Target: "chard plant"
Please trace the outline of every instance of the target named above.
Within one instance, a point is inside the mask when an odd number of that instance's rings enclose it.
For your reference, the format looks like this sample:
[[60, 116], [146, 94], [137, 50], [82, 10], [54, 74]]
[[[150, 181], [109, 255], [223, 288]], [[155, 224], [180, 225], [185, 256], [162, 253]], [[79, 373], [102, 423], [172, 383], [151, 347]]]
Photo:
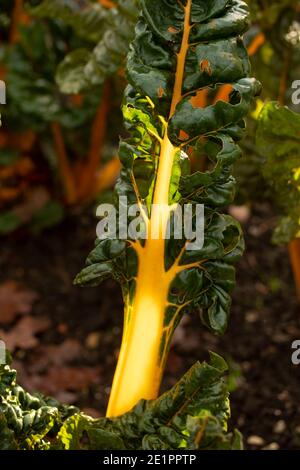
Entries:
[[[121, 283], [124, 300], [124, 328], [121, 349], [112, 388], [106, 417], [93, 419], [73, 407], [66, 407], [49, 398], [29, 394], [16, 384], [16, 373], [8, 365], [0, 366], [0, 449], [155, 449], [238, 449], [242, 447], [240, 433], [227, 433], [227, 424], [230, 413], [227, 385], [223, 377], [227, 367], [221, 356], [211, 353], [209, 362], [196, 363], [172, 389], [158, 397], [161, 380], [173, 333], [183, 315], [198, 310], [203, 324], [218, 334], [223, 334], [227, 326], [235, 275], [234, 263], [242, 254], [244, 244], [240, 224], [221, 211], [234, 198], [235, 184], [231, 169], [241, 153], [237, 143], [244, 133], [244, 120], [253, 98], [259, 91], [260, 85], [251, 77], [248, 56], [241, 37], [249, 25], [247, 6], [242, 0], [191, 0], [170, 2], [166, 0], [140, 0], [141, 12], [127, 61], [127, 75], [129, 83], [124, 95], [123, 112], [128, 136], [120, 141], [119, 157], [123, 166], [116, 188], [116, 209], [121, 213], [120, 201], [138, 205], [140, 215], [139, 226], [144, 238], [122, 237], [127, 226], [124, 220], [115, 236], [99, 239], [87, 260], [87, 265], [76, 279], [76, 284], [98, 286], [105, 278], [112, 277]], [[193, 231], [197, 228], [197, 204], [204, 205], [205, 212], [204, 243], [192, 250], [193, 237], [166, 237], [168, 226], [175, 224], [174, 214], [177, 208], [189, 204]], [[194, 150], [210, 162], [207, 171], [191, 173], [189, 159]], [[205, 107], [201, 106], [203, 92], [216, 97], [224, 85], [231, 91], [226, 100], [216, 99]]]
[[[147, 236], [145, 240], [110, 238], [98, 240], [87, 261], [87, 266], [76, 278], [76, 284], [98, 286], [105, 278], [112, 277], [120, 282], [124, 299], [124, 328], [121, 348], [110, 397], [107, 413], [109, 417], [119, 416], [131, 409], [141, 399], [151, 400], [157, 397], [173, 332], [184, 314], [193, 310], [199, 311], [202, 322], [218, 335], [225, 332], [227, 326], [235, 275], [234, 263], [242, 253], [244, 244], [240, 226], [235, 220], [220, 211], [234, 198], [235, 181], [232, 175], [232, 166], [241, 154], [236, 142], [243, 136], [244, 121], [254, 96], [259, 92], [259, 85], [253, 78], [249, 78], [250, 68], [247, 52], [240, 37], [249, 27], [248, 9], [242, 0], [204, 2], [199, 0], [171, 3], [163, 0], [141, 0], [141, 13], [127, 59], [127, 75], [129, 83], [124, 96], [123, 111], [126, 127], [130, 136], [120, 142], [119, 155], [123, 167], [116, 189], [117, 206], [121, 195], [131, 203], [138, 204]], [[196, 203], [205, 205], [205, 221], [204, 244], [201, 249], [189, 250], [189, 245], [193, 240], [172, 237], [167, 240], [165, 235], [175, 207], [188, 203], [195, 211]], [[198, 96], [205, 90], [217, 94], [220, 86], [228, 85], [231, 89], [228, 101], [219, 100], [203, 108], [199, 104]], [[210, 162], [209, 171], [190, 173], [189, 156], [194, 148], [200, 148]]]

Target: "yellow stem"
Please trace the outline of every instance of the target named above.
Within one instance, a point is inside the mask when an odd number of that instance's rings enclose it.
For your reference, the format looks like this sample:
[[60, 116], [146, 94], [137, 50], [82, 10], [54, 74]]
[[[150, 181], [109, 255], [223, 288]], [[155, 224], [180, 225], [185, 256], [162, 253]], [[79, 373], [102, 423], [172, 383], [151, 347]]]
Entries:
[[[162, 343], [164, 328], [164, 316], [168, 301], [168, 294], [171, 283], [178, 271], [176, 263], [167, 272], [165, 268], [165, 234], [171, 210], [169, 206], [169, 190], [174, 158], [178, 148], [174, 147], [168, 138], [167, 125], [161, 145], [157, 175], [153, 199], [154, 206], [147, 224], [148, 235], [144, 247], [140, 245], [137, 251], [138, 257], [138, 271], [136, 281], [136, 288], [133, 303], [126, 306], [124, 330], [121, 348], [107, 411], [107, 416], [112, 417], [120, 415], [129, 410], [141, 399], [154, 399], [158, 395], [165, 359], [168, 350]], [[169, 118], [173, 115], [176, 107], [182, 97], [182, 87], [186, 57], [189, 45], [190, 19], [192, 0], [188, 0], [185, 9], [184, 29], [181, 47], [177, 57], [177, 66], [172, 100]]]
[[57, 153], [58, 165], [60, 173], [64, 187], [65, 193], [65, 200], [68, 205], [76, 204], [76, 197], [77, 197], [75, 185], [74, 177], [70, 163], [67, 153], [63, 136], [61, 127], [58, 122], [52, 122], [51, 127], [55, 145]]
[[[160, 366], [159, 355], [163, 325], [164, 314], [166, 306], [168, 291], [168, 285], [163, 282], [164, 274], [163, 253], [161, 241], [149, 239], [140, 258], [138, 275], [136, 282], [136, 290], [133, 305], [127, 306], [122, 344], [109, 402], [107, 413], [109, 417], [117, 416], [131, 409], [141, 398], [152, 399], [158, 395], [162, 371]], [[156, 263], [152, 262], [156, 258]]]

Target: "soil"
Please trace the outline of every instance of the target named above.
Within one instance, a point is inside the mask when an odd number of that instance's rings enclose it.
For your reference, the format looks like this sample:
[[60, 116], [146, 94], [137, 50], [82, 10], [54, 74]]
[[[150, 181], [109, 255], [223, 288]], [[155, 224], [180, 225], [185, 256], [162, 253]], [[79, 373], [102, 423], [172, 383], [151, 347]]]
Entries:
[[[300, 338], [300, 317], [286, 248], [271, 245], [270, 239], [275, 220], [269, 205], [261, 205], [252, 209], [250, 217], [245, 226], [246, 252], [237, 269], [237, 286], [234, 292], [230, 326], [223, 338], [216, 337], [202, 327], [197, 314], [185, 318], [175, 335], [162, 389], [169, 388], [197, 360], [207, 359], [209, 350], [221, 353], [230, 363], [229, 382], [232, 390], [231, 397], [232, 415], [230, 427], [237, 427], [244, 435], [245, 447], [249, 449], [300, 449], [300, 413], [299, 402], [300, 380], [300, 366], [291, 365], [292, 341]], [[56, 396], [63, 397], [95, 415], [104, 413], [120, 342], [122, 327], [122, 301], [119, 287], [112, 281], [108, 281], [98, 288], [80, 288], [72, 286], [72, 279], [83, 266], [86, 257], [94, 243], [96, 219], [85, 210], [85, 214], [70, 216], [60, 225], [35, 238], [21, 231], [2, 241], [0, 256], [0, 283], [9, 280], [16, 280], [39, 294], [39, 300], [34, 304], [32, 315], [49, 317], [52, 326], [39, 336], [40, 343], [43, 347], [60, 344], [67, 339], [77, 340], [83, 348], [81, 356], [72, 363], [77, 367], [88, 367], [97, 371], [97, 380], [89, 387], [83, 386], [74, 394], [68, 395], [58, 383]], [[28, 372], [37, 359], [37, 351], [33, 350], [17, 350], [14, 355], [20, 383], [28, 384]]]

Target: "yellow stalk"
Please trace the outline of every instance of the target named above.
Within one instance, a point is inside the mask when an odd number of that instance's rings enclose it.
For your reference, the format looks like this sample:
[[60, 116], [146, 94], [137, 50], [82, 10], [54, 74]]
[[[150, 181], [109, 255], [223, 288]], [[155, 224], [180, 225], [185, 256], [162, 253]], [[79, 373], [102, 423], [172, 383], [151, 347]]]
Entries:
[[[169, 206], [169, 189], [174, 159], [178, 148], [174, 147], [168, 138], [167, 124], [161, 146], [157, 175], [153, 199], [156, 210], [152, 210], [150, 219], [147, 223], [148, 236], [144, 246], [138, 245], [137, 251], [138, 259], [138, 271], [136, 279], [136, 288], [133, 303], [126, 306], [123, 338], [118, 362], [113, 382], [107, 413], [108, 417], [118, 416], [128, 411], [141, 399], [153, 399], [157, 397], [159, 390], [163, 369], [168, 348], [162, 346], [165, 310], [168, 304], [168, 294], [172, 280], [181, 269], [176, 262], [167, 272], [165, 268], [165, 234], [171, 210]], [[185, 9], [184, 31], [180, 50], [177, 57], [177, 64], [173, 94], [169, 118], [173, 115], [176, 107], [182, 97], [182, 87], [186, 56], [189, 47], [190, 19], [192, 0], [188, 0]]]

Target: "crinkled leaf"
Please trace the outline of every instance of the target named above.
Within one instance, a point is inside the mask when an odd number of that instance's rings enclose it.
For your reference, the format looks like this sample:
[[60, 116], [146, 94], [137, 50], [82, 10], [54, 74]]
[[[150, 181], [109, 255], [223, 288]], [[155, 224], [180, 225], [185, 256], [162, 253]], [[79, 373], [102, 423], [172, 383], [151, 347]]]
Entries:
[[[248, 76], [250, 68], [247, 53], [239, 35], [247, 29], [249, 22], [246, 5], [242, 0], [205, 2], [194, 0], [191, 4], [191, 26], [183, 73], [181, 95], [173, 111], [172, 104], [176, 75], [178, 54], [183, 39], [184, 9], [180, 2], [141, 0], [142, 11], [128, 55], [127, 74], [129, 85], [125, 92], [123, 110], [126, 128], [130, 136], [121, 141], [119, 153], [123, 167], [116, 188], [116, 196], [128, 197], [128, 204], [140, 202], [151, 212], [161, 149], [161, 143], [166, 129], [171, 143], [175, 148], [169, 191], [169, 204], [191, 204], [193, 208], [192, 225], [195, 230], [195, 204], [204, 204], [205, 210], [204, 246], [200, 249], [188, 250], [187, 246], [191, 240], [171, 238], [165, 242], [165, 267], [170, 270], [181, 253], [180, 273], [171, 280], [164, 324], [167, 329], [172, 329], [178, 322], [179, 316], [189, 309], [199, 310], [204, 324], [217, 333], [223, 333], [227, 326], [231, 300], [231, 292], [234, 285], [234, 270], [233, 265], [242, 253], [244, 247], [242, 233], [238, 223], [231, 218], [220, 213], [221, 209], [233, 201], [235, 190], [235, 181], [232, 175], [232, 166], [241, 155], [237, 142], [243, 135], [245, 118], [250, 108], [253, 96], [260, 92], [260, 85]], [[107, 259], [89, 257], [88, 266], [76, 279], [76, 283], [96, 285], [109, 274], [121, 281], [125, 300], [132, 302], [134, 296], [138, 259], [128, 240], [122, 252]], [[203, 108], [195, 104], [195, 97], [206, 87], [213, 93], [219, 85], [228, 83], [232, 86], [229, 102], [220, 100]], [[209, 171], [191, 173], [188, 163], [191, 150], [201, 147], [210, 164]], [[110, 240], [107, 244], [113, 244], [116, 240]]]
[[49, 449], [51, 442], [51, 435], [56, 433], [66, 419], [73, 414], [79, 411], [74, 407], [61, 405], [53, 399], [43, 397], [40, 395], [33, 395], [27, 392], [16, 383], [16, 371], [12, 369], [7, 365], [0, 365], [0, 450], [22, 450]]
[[227, 423], [230, 413], [227, 387], [223, 377], [227, 367], [225, 361], [218, 355], [211, 353], [209, 363], [196, 363], [173, 388], [155, 400], [149, 401], [142, 400], [129, 412], [117, 418], [110, 419], [106, 418], [93, 419], [72, 406], [65, 406], [52, 399], [37, 395], [31, 395], [16, 384], [16, 372], [7, 365], [0, 367], [0, 450], [39, 450], [56, 449], [75, 450], [84, 449], [95, 450], [146, 449], [169, 450], [182, 448], [203, 450], [212, 449], [236, 449], [242, 447], [238, 432], [227, 433]]

